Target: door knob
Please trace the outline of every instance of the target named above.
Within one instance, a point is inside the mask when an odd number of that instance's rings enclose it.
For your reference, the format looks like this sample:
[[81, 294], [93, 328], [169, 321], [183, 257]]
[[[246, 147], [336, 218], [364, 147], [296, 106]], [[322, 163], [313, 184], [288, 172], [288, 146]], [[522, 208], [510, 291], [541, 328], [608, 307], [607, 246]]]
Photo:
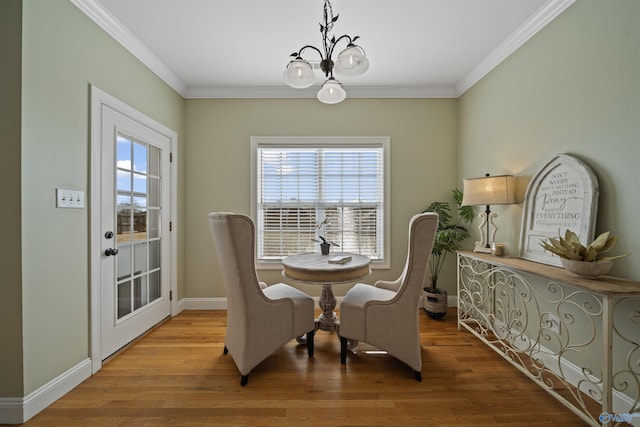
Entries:
[[109, 248], [105, 250], [104, 254], [107, 256], [114, 256], [118, 254], [118, 249], [114, 248]]

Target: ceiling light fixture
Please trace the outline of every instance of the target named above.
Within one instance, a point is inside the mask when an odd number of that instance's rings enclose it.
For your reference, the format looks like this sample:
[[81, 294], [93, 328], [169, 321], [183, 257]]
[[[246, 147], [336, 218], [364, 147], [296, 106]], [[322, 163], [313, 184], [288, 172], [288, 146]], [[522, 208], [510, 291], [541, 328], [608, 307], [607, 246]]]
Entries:
[[[333, 35], [329, 39], [329, 33], [338, 19], [339, 15], [334, 16], [330, 0], [324, 0], [323, 20], [320, 24], [320, 30], [323, 41], [323, 49], [321, 50], [311, 45], [305, 45], [297, 52], [290, 54], [294, 59], [288, 64], [284, 73], [284, 81], [291, 87], [300, 89], [310, 87], [315, 81], [315, 75], [311, 64], [306, 60], [302, 58], [302, 53], [307, 49], [312, 49], [320, 55], [320, 68], [324, 72], [326, 79], [317, 94], [317, 99], [324, 103], [333, 104], [341, 102], [346, 98], [346, 93], [341, 83], [333, 77], [333, 71], [342, 76], [359, 76], [366, 72], [370, 65], [363, 49], [354, 43], [360, 36], [352, 37], [348, 35], [343, 35], [337, 38]], [[346, 48], [339, 53], [335, 63], [332, 58], [336, 45], [343, 40], [347, 42]]]

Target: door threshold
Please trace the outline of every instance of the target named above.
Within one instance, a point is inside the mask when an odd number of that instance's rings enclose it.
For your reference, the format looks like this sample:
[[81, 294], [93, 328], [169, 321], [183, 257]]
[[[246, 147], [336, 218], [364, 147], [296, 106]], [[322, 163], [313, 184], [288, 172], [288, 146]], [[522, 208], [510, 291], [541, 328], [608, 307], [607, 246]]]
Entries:
[[147, 335], [163, 324], [172, 317], [169, 315], [134, 339], [115, 352], [108, 356], [102, 360], [102, 366], [104, 366], [111, 361], [138, 342], [142, 339]]

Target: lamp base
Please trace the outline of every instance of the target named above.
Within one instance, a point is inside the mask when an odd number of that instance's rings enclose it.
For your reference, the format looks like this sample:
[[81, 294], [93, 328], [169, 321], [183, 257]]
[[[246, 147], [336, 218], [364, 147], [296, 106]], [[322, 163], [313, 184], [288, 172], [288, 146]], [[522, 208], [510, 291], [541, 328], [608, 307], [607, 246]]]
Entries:
[[490, 248], [485, 247], [485, 244], [481, 242], [475, 242], [475, 246], [474, 247], [473, 252], [486, 253], [491, 253], [491, 248], [489, 247]]
[[481, 223], [478, 227], [480, 233], [481, 241], [475, 243], [474, 252], [487, 253], [491, 253], [491, 243], [495, 241], [495, 236], [498, 228], [493, 220], [497, 217], [497, 214], [491, 212], [488, 205], [487, 207], [487, 211], [480, 213]]

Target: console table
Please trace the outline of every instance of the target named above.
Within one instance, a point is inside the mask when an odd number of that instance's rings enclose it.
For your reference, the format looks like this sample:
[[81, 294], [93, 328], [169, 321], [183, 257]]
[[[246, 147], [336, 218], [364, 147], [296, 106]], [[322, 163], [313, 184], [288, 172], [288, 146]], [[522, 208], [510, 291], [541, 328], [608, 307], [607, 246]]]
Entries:
[[640, 283], [606, 276], [596, 280], [578, 278], [562, 268], [517, 258], [501, 257], [461, 250], [457, 255], [458, 328], [468, 330], [592, 426], [613, 425], [623, 422], [640, 425]]

